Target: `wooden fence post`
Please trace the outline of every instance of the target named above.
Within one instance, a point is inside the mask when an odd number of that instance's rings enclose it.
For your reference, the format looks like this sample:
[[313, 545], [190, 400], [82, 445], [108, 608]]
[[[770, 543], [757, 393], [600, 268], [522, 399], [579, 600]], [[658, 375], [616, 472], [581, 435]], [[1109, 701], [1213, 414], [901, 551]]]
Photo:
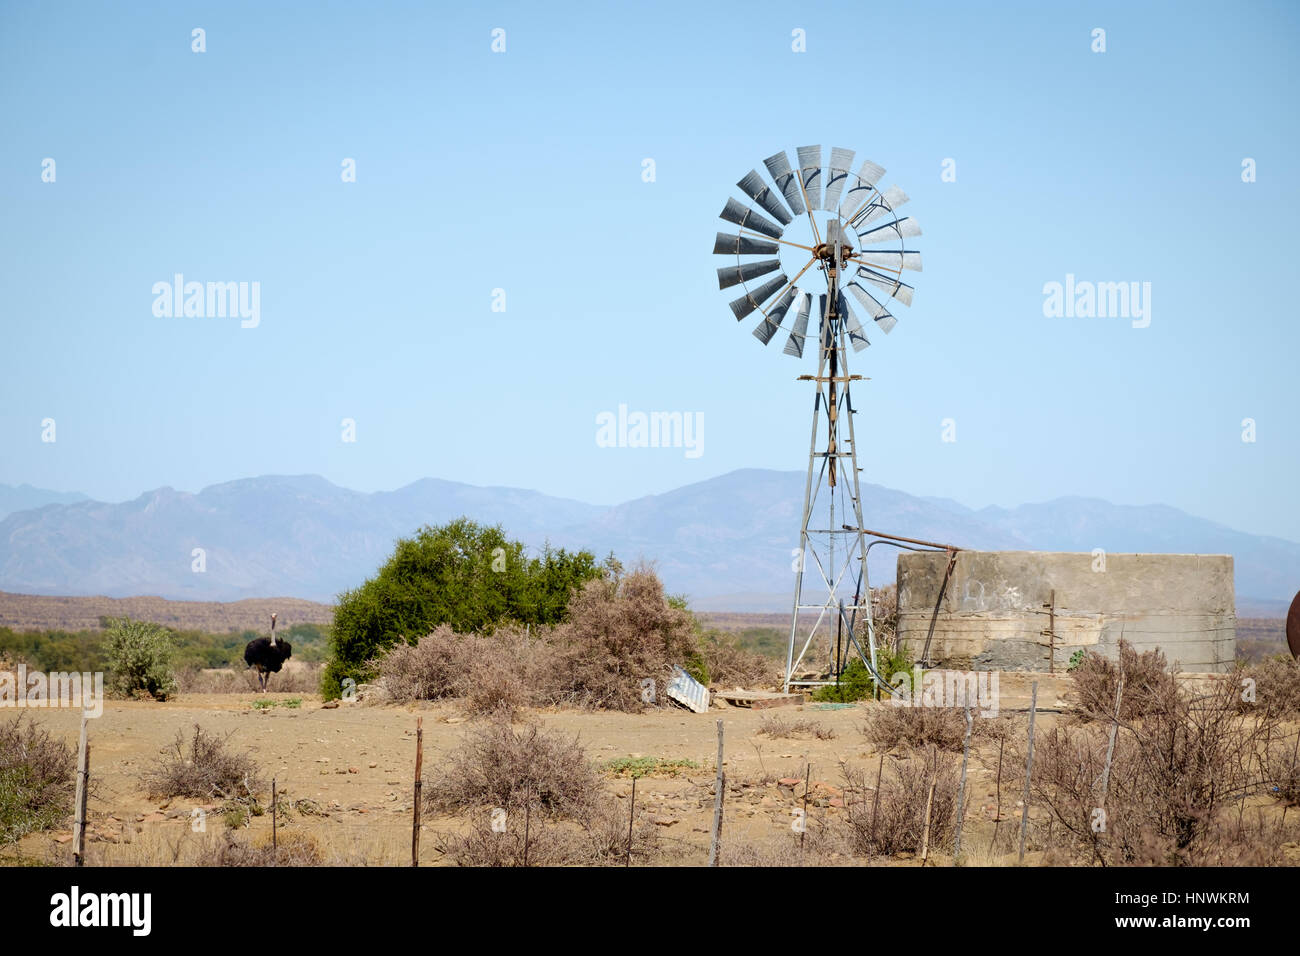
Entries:
[[933, 799], [937, 783], [937, 748], [931, 743], [932, 767], [924, 814], [924, 825], [922, 841], [921, 866], [924, 867], [928, 858], [929, 842], [931, 823]]
[[528, 867], [530, 840], [530, 822], [531, 800], [531, 778], [526, 783], [525, 808], [525, 826], [523, 856], [523, 866]]
[[422, 788], [422, 758], [423, 754], [422, 737], [422, 716], [417, 718], [416, 760], [415, 765], [413, 820], [412, 845], [412, 867], [419, 867], [419, 851], [421, 820]]
[[870, 841], [874, 850], [876, 835], [876, 826], [883, 775], [883, 767], [884, 753], [882, 752], [879, 758], [877, 780], [873, 802], [873, 807], [870, 837]]
[[87, 717], [83, 709], [80, 726], [78, 753], [78, 765], [75, 792], [74, 853], [74, 865], [80, 867], [84, 865], [85, 833], [87, 813], [89, 761], [89, 750]]
[[723, 813], [723, 798], [725, 787], [725, 773], [723, 768], [724, 754], [724, 738], [723, 721], [719, 718], [716, 723], [718, 742], [717, 757], [715, 802], [710, 851], [708, 864], [710, 867], [717, 866], [720, 853], [720, 848]]
[[1029, 812], [1033, 754], [1034, 748], [1034, 733], [1038, 682], [1034, 680], [1032, 686], [1028, 733], [1027, 759], [1019, 846], [1019, 862], [1023, 863], [1025, 853], [1028, 817]]
[[999, 738], [999, 753], [996, 777], [996, 794], [995, 825], [989, 848], [990, 855], [993, 852], [1001, 822], [1001, 782], [1003, 759], [1006, 738], [1005, 734]]
[[957, 800], [957, 820], [954, 844], [954, 859], [961, 853], [962, 833], [964, 821], [964, 806], [970, 743], [973, 723], [973, 719], [970, 707], [968, 705], [965, 709], [965, 722], [966, 726], [964, 738], [962, 767]]
[[807, 828], [807, 810], [809, 794], [811, 765], [809, 762], [806, 766], [805, 791], [803, 797], [803, 815], [801, 820], [800, 841], [800, 865], [803, 865], [804, 851], [804, 845]]
[[625, 867], [630, 867], [630, 861], [632, 850], [634, 827], [636, 790], [637, 778], [635, 773], [632, 778], [632, 788], [630, 802], [628, 841], [625, 863]]

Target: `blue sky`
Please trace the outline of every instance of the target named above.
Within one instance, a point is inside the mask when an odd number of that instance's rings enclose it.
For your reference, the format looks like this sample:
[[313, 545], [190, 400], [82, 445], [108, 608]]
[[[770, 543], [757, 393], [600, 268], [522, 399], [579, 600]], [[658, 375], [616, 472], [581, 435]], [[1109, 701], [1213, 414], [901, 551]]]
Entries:
[[[0, 479], [121, 500], [162, 484], [187, 489], [260, 473], [317, 473], [357, 490], [391, 489], [423, 476], [524, 487], [606, 504], [746, 467], [804, 468], [812, 391], [794, 376], [812, 370], [736, 324], [717, 285], [711, 243], [732, 184], [769, 154], [809, 143], [848, 147], [886, 167], [924, 230], [915, 304], [852, 365], [871, 380], [854, 392], [865, 480], [983, 507], [1083, 494], [1131, 504], [1161, 502], [1250, 531], [1299, 539], [1294, 231], [1300, 207], [1296, 105], [1300, 7], [1284, 4], [1130, 3], [303, 4], [5, 4], [0, 7], [0, 272], [6, 301], [0, 383]], [[235, 318], [157, 318], [152, 287], [178, 273], [190, 280], [260, 282], [260, 325], [245, 330]], [[691, 411], [704, 417], [703, 451], [598, 447], [595, 416], [624, 404], [637, 411]], [[1151, 323], [1043, 316], [1043, 285], [1078, 280], [1151, 282]], [[43, 418], [56, 419], [57, 442], [41, 442]], [[191, 52], [194, 27], [206, 30], [206, 53]], [[343, 159], [356, 160], [357, 182], [341, 182]], [[1256, 160], [1257, 182], [1241, 182], [1244, 158]], [[491, 51], [493, 28], [506, 30], [506, 52]], [[356, 420], [356, 442], [341, 441], [343, 418]], [[41, 182], [43, 159], [56, 160], [56, 182]], [[1256, 442], [1242, 442], [1242, 419], [1256, 420]], [[806, 53], [792, 51], [792, 30], [806, 30]], [[1092, 52], [1094, 27], [1106, 30], [1106, 52]], [[493, 289], [506, 290], [506, 312], [492, 312]], [[941, 441], [943, 419], [956, 421], [956, 442]], [[955, 160], [956, 182], [941, 181], [944, 159]]]

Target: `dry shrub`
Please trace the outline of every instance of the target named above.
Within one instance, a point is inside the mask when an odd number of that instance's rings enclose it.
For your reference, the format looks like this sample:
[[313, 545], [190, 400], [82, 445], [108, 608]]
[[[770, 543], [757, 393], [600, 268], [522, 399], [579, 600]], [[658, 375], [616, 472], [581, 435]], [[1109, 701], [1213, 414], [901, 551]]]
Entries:
[[966, 727], [964, 710], [959, 708], [892, 705], [877, 708], [868, 717], [863, 731], [876, 747], [886, 751], [895, 747], [922, 748], [932, 744], [945, 751], [963, 752]]
[[60, 825], [72, 811], [75, 785], [76, 756], [72, 748], [28, 719], [21, 711], [16, 719], [5, 721], [0, 727], [0, 845], [13, 843], [28, 834]]
[[253, 757], [247, 752], [234, 752], [228, 745], [231, 734], [221, 737], [208, 733], [195, 723], [193, 733], [188, 742], [182, 732], [178, 731], [172, 745], [140, 779], [150, 798], [188, 797], [209, 800], [249, 800], [262, 788]]
[[490, 635], [460, 635], [444, 624], [414, 645], [398, 644], [372, 663], [379, 676], [375, 684], [380, 699], [396, 700], [461, 698], [473, 714], [504, 712], [513, 718], [523, 707], [562, 704], [636, 712], [645, 709], [641, 683], [646, 677], [661, 683], [671, 676], [673, 666], [686, 663], [696, 651], [693, 617], [666, 600], [661, 583], [651, 570], [641, 567], [627, 575], [590, 581], [571, 599], [568, 620], [557, 628], [528, 634], [516, 626], [501, 627]]
[[1121, 705], [1121, 719], [1129, 720], [1151, 712], [1167, 709], [1169, 700], [1176, 694], [1174, 676], [1169, 670], [1163, 653], [1158, 649], [1139, 654], [1130, 643], [1120, 638], [1118, 663], [1090, 651], [1082, 663], [1073, 672], [1082, 717], [1113, 719], [1120, 672], [1124, 677], [1124, 687]]
[[[595, 802], [581, 815], [566, 821], [546, 820], [540, 813], [533, 813], [526, 826], [523, 811], [517, 811], [507, 815], [505, 831], [492, 830], [490, 812], [476, 813], [470, 828], [462, 833], [442, 833], [434, 838], [434, 847], [460, 866], [488, 867], [581, 865], [585, 866], [622, 865], [628, 860], [629, 816], [617, 801], [606, 796]], [[631, 861], [645, 863], [657, 856], [659, 841], [657, 829], [638, 807], [632, 829]]]
[[[186, 667], [176, 671], [177, 691], [186, 694], [241, 694], [261, 691], [253, 668], [208, 668]], [[273, 676], [267, 689], [275, 693], [316, 693], [319, 689], [322, 664], [294, 662], [287, 662], [283, 670]]]
[[819, 722], [807, 719], [793, 719], [774, 715], [761, 718], [757, 735], [770, 737], [776, 739], [815, 737], [821, 741], [835, 738], [835, 729], [826, 727]]
[[847, 789], [866, 796], [848, 804], [848, 843], [854, 852], [866, 855], [877, 854], [920, 853], [925, 831], [925, 812], [932, 782], [934, 787], [930, 816], [929, 848], [931, 852], [951, 844], [959, 779], [959, 758], [934, 750], [909, 752], [904, 758], [890, 761], [882, 778], [878, 803], [874, 795], [875, 774], [844, 767]]
[[780, 678], [780, 665], [772, 659], [741, 647], [732, 639], [720, 634], [711, 633], [704, 636], [699, 643], [699, 651], [709, 675], [711, 684], [727, 687], [742, 687], [750, 689], [762, 689], [775, 684]]
[[450, 625], [442, 624], [415, 644], [397, 643], [381, 658], [369, 663], [379, 674], [373, 685], [382, 698], [399, 701], [416, 700], [434, 700], [463, 696], [465, 690], [469, 660], [465, 647], [466, 638], [454, 632]]
[[226, 831], [222, 840], [206, 843], [197, 855], [193, 865], [219, 867], [314, 866], [320, 866], [326, 862], [318, 842], [312, 835], [302, 831], [290, 830], [277, 833], [278, 848], [273, 849], [271, 833], [267, 832], [252, 840], [240, 837], [230, 831]]
[[661, 683], [671, 675], [672, 667], [686, 662], [696, 652], [694, 622], [689, 612], [667, 602], [661, 582], [650, 568], [640, 567], [620, 578], [610, 577], [588, 581], [569, 603], [568, 620], [556, 629], [557, 654], [553, 696], [582, 706], [640, 713], [645, 707], [640, 684], [646, 677]]
[[[1288, 655], [1267, 658], [1257, 663], [1238, 667], [1232, 677], [1236, 687], [1240, 689], [1237, 704], [1238, 712], [1245, 713], [1260, 711], [1287, 719], [1300, 718], [1300, 663]], [[1246, 699], [1252, 695], [1245, 692], [1251, 687], [1246, 681], [1253, 681], [1253, 700]]]
[[375, 685], [380, 700], [396, 700], [460, 698], [472, 714], [504, 713], [513, 719], [524, 706], [546, 704], [552, 682], [554, 650], [542, 636], [529, 637], [523, 629], [509, 625], [487, 636], [457, 634], [449, 625], [442, 625], [413, 645], [397, 644], [383, 658], [370, 662], [379, 675]]
[[[871, 589], [872, 601], [872, 623], [878, 646], [894, 647], [896, 643], [896, 635], [898, 619], [897, 585], [892, 583], [886, 586]], [[866, 629], [864, 621], [860, 632], [865, 644]]]
[[499, 714], [470, 728], [427, 788], [427, 803], [436, 810], [503, 808], [510, 814], [525, 807], [525, 798], [547, 815], [573, 818], [590, 810], [602, 788], [599, 777], [576, 740], [529, 724], [517, 731], [505, 715]]
[[[1036, 736], [1032, 788], [1034, 805], [1046, 808], [1053, 836], [1042, 841], [1047, 848], [1064, 850], [1079, 861], [1102, 864], [1237, 865], [1277, 858], [1274, 849], [1254, 839], [1244, 820], [1245, 800], [1285, 785], [1295, 772], [1293, 741], [1290, 754], [1271, 744], [1278, 730], [1274, 718], [1244, 719], [1237, 714], [1238, 688], [1230, 679], [1213, 681], [1204, 693], [1186, 687], [1147, 696], [1141, 719], [1120, 721], [1104, 804], [1101, 786], [1110, 729], [1103, 721], [1077, 728], [1059, 727]], [[1024, 767], [1022, 743], [1012, 745], [1011, 767]]]

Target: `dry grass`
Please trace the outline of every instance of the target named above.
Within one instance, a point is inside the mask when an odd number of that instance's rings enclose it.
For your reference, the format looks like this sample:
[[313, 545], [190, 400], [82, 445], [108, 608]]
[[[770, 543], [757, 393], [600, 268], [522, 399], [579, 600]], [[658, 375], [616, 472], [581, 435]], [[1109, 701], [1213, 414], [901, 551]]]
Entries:
[[[187, 667], [177, 671], [176, 676], [179, 694], [221, 694], [256, 693], [261, 691], [253, 668], [199, 668]], [[323, 664], [289, 661], [282, 671], [272, 675], [267, 689], [274, 693], [316, 693], [319, 689]]]
[[1238, 667], [1232, 677], [1235, 684], [1240, 690], [1237, 703], [1238, 712], [1245, 714], [1261, 712], [1288, 719], [1300, 719], [1300, 665], [1289, 654], [1282, 656], [1274, 656], [1258, 662]]
[[653, 861], [660, 850], [657, 829], [638, 806], [635, 821], [629, 821], [629, 812], [615, 800], [605, 795], [579, 816], [561, 822], [535, 813], [526, 820], [522, 812], [507, 815], [504, 831], [493, 830], [491, 815], [485, 811], [476, 812], [468, 830], [460, 833], [441, 833], [434, 838], [434, 847], [458, 865], [478, 867], [557, 866], [622, 866], [628, 859], [629, 822], [631, 822], [631, 863], [642, 864]]
[[877, 708], [868, 717], [863, 732], [875, 747], [885, 750], [900, 748], [923, 748], [933, 744], [941, 750], [960, 753], [963, 749], [966, 727], [964, 709], [917, 706], [896, 706], [891, 704]]
[[277, 847], [273, 847], [269, 831], [251, 840], [227, 830], [220, 839], [207, 842], [199, 849], [191, 865], [221, 867], [238, 867], [295, 866], [311, 867], [323, 865], [328, 861], [318, 842], [311, 834], [298, 830], [279, 831], [276, 839]]
[[829, 740], [835, 737], [834, 729], [825, 726], [819, 722], [807, 719], [788, 718], [777, 715], [762, 717], [756, 735], [778, 739], [815, 738], [821, 740]]
[[189, 741], [179, 730], [171, 747], [159, 758], [154, 767], [142, 773], [141, 781], [147, 794], [152, 798], [188, 797], [210, 801], [219, 800], [249, 800], [262, 789], [256, 765], [250, 754], [233, 751], [228, 745], [229, 736], [222, 738], [204, 731], [196, 723]]

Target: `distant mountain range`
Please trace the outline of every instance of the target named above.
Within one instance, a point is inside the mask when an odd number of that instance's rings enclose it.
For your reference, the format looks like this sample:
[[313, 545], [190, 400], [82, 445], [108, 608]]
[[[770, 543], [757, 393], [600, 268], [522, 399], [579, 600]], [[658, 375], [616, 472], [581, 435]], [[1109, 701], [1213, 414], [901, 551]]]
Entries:
[[[604, 554], [612, 550], [627, 564], [642, 558], [654, 561], [670, 592], [688, 594], [697, 610], [788, 611], [793, 581], [792, 567], [805, 477], [803, 473], [747, 469], [606, 508], [511, 487], [480, 487], [429, 478], [390, 492], [361, 493], [337, 486], [318, 476], [265, 476], [213, 485], [194, 495], [164, 487], [116, 505], [32, 488], [0, 486], [0, 513], [10, 501], [19, 506], [0, 521], [0, 591], [40, 594], [125, 596], [155, 595], [178, 600], [222, 601], [285, 595], [325, 602], [365, 580], [387, 559], [396, 538], [464, 514], [485, 523], [501, 523], [510, 535], [535, 548], [545, 542]], [[1011, 508], [970, 509], [947, 499], [918, 497], [869, 483], [862, 486], [865, 521], [870, 529], [971, 548], [1067, 551], [1232, 553], [1239, 599], [1256, 599], [1259, 607], [1282, 608], [1300, 586], [1300, 544], [1275, 537], [1246, 534], [1163, 505], [1120, 506], [1096, 499], [1072, 497]], [[878, 547], [869, 566], [873, 585], [894, 580], [894, 549]], [[196, 548], [205, 553], [206, 571], [192, 571]]]
[[77, 493], [66, 493], [37, 488], [27, 484], [15, 486], [0, 484], [0, 519], [14, 512], [37, 508], [54, 503], [62, 504], [85, 500], [87, 496]]

